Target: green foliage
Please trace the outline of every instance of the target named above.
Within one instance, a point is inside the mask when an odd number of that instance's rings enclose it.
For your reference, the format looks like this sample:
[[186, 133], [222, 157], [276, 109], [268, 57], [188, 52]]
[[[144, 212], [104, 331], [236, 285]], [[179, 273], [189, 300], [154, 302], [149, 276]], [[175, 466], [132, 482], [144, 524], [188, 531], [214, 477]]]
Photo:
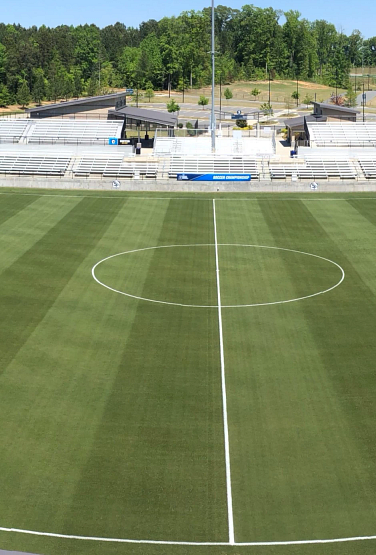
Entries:
[[209, 98], [205, 97], [204, 95], [200, 95], [198, 102], [198, 106], [199, 105], [203, 107], [203, 110], [205, 106], [208, 105], [209, 101]]
[[247, 126], [247, 121], [244, 119], [241, 119], [237, 120], [237, 127], [240, 128], [246, 128]]
[[261, 91], [259, 89], [255, 88], [253, 90], [252, 88], [251, 94], [254, 98], [255, 100], [256, 98], [256, 97], [260, 95]]
[[37, 68], [34, 72], [34, 85], [32, 91], [32, 97], [36, 104], [41, 104], [41, 102], [44, 98], [46, 93], [46, 90], [44, 74], [43, 70], [41, 68]]
[[296, 100], [298, 100], [300, 97], [300, 93], [296, 90], [294, 90], [291, 95], [292, 98]]
[[87, 95], [90, 97], [95, 96], [99, 94], [99, 84], [98, 79], [96, 74], [93, 74], [90, 79], [88, 83], [87, 91]]
[[151, 99], [152, 98], [154, 97], [154, 91], [152, 85], [153, 84], [149, 81], [146, 85], [145, 97], [149, 99], [149, 103]]
[[308, 107], [308, 105], [312, 103], [313, 99], [312, 95], [311, 95], [308, 93], [304, 96], [303, 103], [307, 105], [307, 109]]
[[17, 100], [19, 104], [20, 104], [22, 108], [26, 107], [30, 102], [31, 98], [30, 91], [29, 87], [26, 81], [23, 81], [18, 91], [17, 96]]
[[174, 99], [171, 99], [167, 104], [167, 111], [171, 113], [172, 113], [180, 111], [180, 106], [176, 103]]
[[[85, 89], [95, 93], [117, 87], [128, 87], [157, 90], [170, 88], [181, 91], [186, 88], [201, 88], [211, 83], [210, 44], [210, 9], [205, 8], [201, 11], [182, 12], [179, 16], [143, 22], [138, 28], [128, 27], [119, 22], [101, 29], [94, 25], [62, 26], [51, 28], [44, 26], [26, 29], [19, 25], [0, 25], [0, 84], [6, 86], [11, 99], [15, 100], [21, 81], [27, 81], [35, 101], [39, 103], [44, 99], [54, 100], [82, 95]], [[301, 17], [299, 12], [292, 10], [285, 12], [284, 22], [280, 21], [281, 12], [272, 8], [261, 8], [246, 4], [241, 10], [218, 5], [215, 14], [217, 62], [215, 80], [226, 86], [237, 80], [266, 80], [269, 72], [272, 78], [293, 78], [317, 80], [332, 87], [347, 88], [350, 64], [359, 64], [363, 61], [366, 66], [376, 66], [375, 37], [364, 40], [357, 29], [347, 36], [325, 20], [311, 22]], [[256, 87], [251, 93], [253, 99], [258, 96]], [[93, 84], [92, 75], [96, 75], [98, 86]], [[230, 99], [229, 93], [225, 91], [225, 99]]]
[[228, 100], [233, 98], [233, 94], [231, 90], [228, 88], [226, 88], [224, 92], [224, 97]]
[[357, 93], [354, 91], [352, 86], [350, 85], [347, 91], [346, 95], [346, 99], [345, 104], [350, 107], [353, 107], [357, 105]]
[[10, 103], [10, 95], [7, 86], [3, 84], [0, 84], [0, 107], [7, 107]]
[[260, 112], [261, 110], [264, 114], [265, 115], [273, 115], [273, 110], [271, 104], [270, 104], [267, 102], [260, 105]]

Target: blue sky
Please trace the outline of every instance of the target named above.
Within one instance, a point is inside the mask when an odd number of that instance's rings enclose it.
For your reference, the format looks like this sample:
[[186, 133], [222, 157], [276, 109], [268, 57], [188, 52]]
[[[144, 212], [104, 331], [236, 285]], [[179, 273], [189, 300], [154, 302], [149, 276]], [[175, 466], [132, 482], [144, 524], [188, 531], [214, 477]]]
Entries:
[[[160, 19], [165, 16], [179, 15], [182, 11], [193, 9], [199, 10], [210, 4], [210, 0], [182, 0], [178, 2], [171, 0], [160, 2], [153, 0], [119, 2], [119, 0], [58, 0], [53, 2], [44, 0], [1, 0], [0, 22], [9, 23], [19, 23], [26, 27], [33, 25], [39, 26], [43, 24], [52, 27], [62, 24], [73, 25], [88, 23], [94, 23], [101, 27], [120, 21], [128, 26], [138, 26], [142, 21], [150, 19]], [[349, 34], [355, 29], [359, 29], [365, 38], [376, 36], [376, 0], [360, 0], [356, 2], [348, 0], [317, 0], [305, 3], [300, 0], [261, 0], [253, 2], [255, 6], [264, 7], [271, 6], [276, 9], [287, 10], [292, 9], [299, 10], [305, 18], [310, 20], [323, 19], [335, 24], [338, 30], [342, 29], [344, 33]], [[240, 0], [218, 1], [216, 2], [235, 8], [239, 8], [246, 3], [253, 3]]]

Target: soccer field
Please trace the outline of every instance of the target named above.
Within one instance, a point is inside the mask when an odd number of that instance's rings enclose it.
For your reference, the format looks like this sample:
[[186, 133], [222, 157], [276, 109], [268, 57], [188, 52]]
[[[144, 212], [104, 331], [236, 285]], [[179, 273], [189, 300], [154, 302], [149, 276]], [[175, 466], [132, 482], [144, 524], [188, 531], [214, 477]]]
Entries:
[[0, 548], [44, 554], [204, 555], [370, 555], [376, 553], [376, 198], [359, 195], [233, 195], [223, 196], [187, 195], [55, 194], [7, 192], [0, 195]]

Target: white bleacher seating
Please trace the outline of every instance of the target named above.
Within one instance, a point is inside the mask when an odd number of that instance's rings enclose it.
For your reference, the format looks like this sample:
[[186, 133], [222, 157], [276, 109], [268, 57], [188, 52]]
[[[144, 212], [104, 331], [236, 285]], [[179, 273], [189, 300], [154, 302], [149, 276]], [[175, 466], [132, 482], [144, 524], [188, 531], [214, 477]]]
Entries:
[[357, 175], [355, 168], [348, 160], [338, 160], [316, 159], [311, 158], [304, 163], [286, 164], [270, 164], [269, 167], [270, 175], [272, 179], [283, 179], [295, 177], [301, 179], [327, 179], [331, 178], [346, 179], [355, 179]]
[[376, 179], [376, 157], [359, 157], [358, 160], [360, 166], [364, 175], [367, 179]]
[[169, 177], [176, 178], [177, 174], [184, 173], [194, 173], [198, 174], [213, 173], [227, 173], [250, 174], [254, 177], [258, 178], [259, 172], [256, 160], [240, 157], [218, 157], [214, 156], [202, 157], [194, 157], [172, 156], [170, 162]]
[[75, 177], [89, 176], [99, 174], [105, 177], [127, 177], [131, 178], [141, 176], [156, 178], [158, 170], [158, 163], [146, 161], [147, 162], [125, 162], [123, 155], [102, 156], [86, 154], [78, 159], [72, 171]]
[[42, 120], [35, 121], [28, 135], [28, 142], [46, 144], [52, 143], [73, 144], [106, 144], [109, 138], [120, 138], [123, 123], [118, 121], [81, 120], [70, 120], [50, 118]]
[[[187, 137], [157, 137], [155, 138], [154, 151], [155, 156], [171, 156], [179, 154], [183, 156], [210, 156], [212, 153], [211, 136]], [[230, 137], [216, 137], [216, 154], [224, 156], [246, 155], [250, 157], [274, 156], [275, 152], [272, 138], [265, 138], [245, 137], [241, 139]]]
[[21, 137], [22, 137], [30, 122], [30, 119], [8, 119], [0, 118], [0, 143], [18, 143]]
[[376, 122], [307, 122], [311, 147], [372, 147], [376, 146]]
[[0, 152], [0, 173], [14, 174], [21, 175], [21, 174], [28, 175], [63, 175], [66, 171], [69, 165], [71, 159], [71, 155], [58, 154], [54, 155], [50, 154], [45, 156], [34, 153], [30, 154], [10, 153]]

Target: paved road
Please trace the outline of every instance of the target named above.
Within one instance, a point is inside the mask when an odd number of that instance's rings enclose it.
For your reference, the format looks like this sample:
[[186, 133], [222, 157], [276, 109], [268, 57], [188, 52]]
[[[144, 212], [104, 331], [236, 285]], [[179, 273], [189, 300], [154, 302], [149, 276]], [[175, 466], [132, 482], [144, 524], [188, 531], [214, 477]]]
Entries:
[[[376, 97], [376, 91], [365, 91], [366, 100], [366, 104], [375, 97]], [[357, 96], [357, 105], [360, 106], [361, 106], [362, 102], [362, 97], [363, 93], [362, 93]]]

